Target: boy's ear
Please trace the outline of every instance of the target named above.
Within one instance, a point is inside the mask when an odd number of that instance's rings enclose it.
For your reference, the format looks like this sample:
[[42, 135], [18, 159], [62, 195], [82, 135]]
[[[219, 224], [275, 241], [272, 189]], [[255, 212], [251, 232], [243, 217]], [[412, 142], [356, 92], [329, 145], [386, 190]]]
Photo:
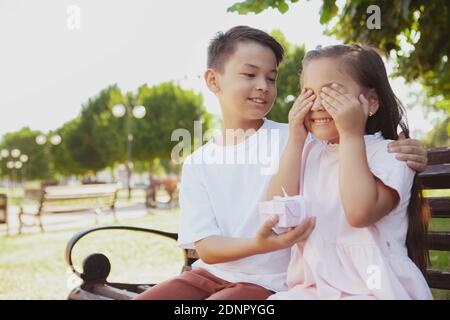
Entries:
[[214, 93], [216, 93], [220, 91], [220, 88], [218, 82], [218, 73], [215, 69], [209, 68], [205, 71], [204, 76], [204, 78], [207, 85], [210, 90]]
[[367, 95], [367, 98], [369, 102], [369, 111], [372, 113], [370, 114], [374, 114], [378, 111], [379, 107], [379, 101], [378, 96], [376, 93], [375, 89], [371, 88], [373, 89], [370, 89]]

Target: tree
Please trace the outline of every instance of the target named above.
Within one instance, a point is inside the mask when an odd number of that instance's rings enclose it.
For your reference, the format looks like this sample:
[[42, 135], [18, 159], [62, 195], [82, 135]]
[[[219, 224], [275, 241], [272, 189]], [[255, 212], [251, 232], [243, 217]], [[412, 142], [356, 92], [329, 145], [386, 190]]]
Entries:
[[[82, 110], [79, 118], [71, 122], [61, 129], [64, 133], [63, 138], [72, 163], [76, 163], [75, 170], [71, 172], [70, 168], [63, 164], [60, 158], [58, 162], [58, 167], [61, 172], [70, 173], [90, 172], [94, 173], [98, 171], [113, 165], [117, 161], [124, 160], [125, 147], [124, 138], [122, 132], [123, 121], [114, 117], [111, 110], [112, 106], [124, 98], [117, 86], [113, 85], [106, 88], [93, 98], [89, 99], [87, 103], [82, 106]], [[60, 157], [64, 159], [65, 155]]]
[[447, 118], [442, 121], [438, 121], [432, 131], [428, 133], [424, 140], [424, 144], [429, 148], [446, 146], [450, 146], [450, 118]]
[[[28, 156], [28, 161], [23, 165], [23, 169], [18, 170], [16, 169], [11, 169], [18, 171], [16, 174], [16, 181], [23, 175], [23, 179], [27, 180], [46, 179], [50, 177], [50, 159], [49, 150], [46, 145], [42, 146], [37, 144], [35, 141], [37, 136], [43, 134], [39, 131], [33, 130], [27, 127], [24, 127], [18, 131], [4, 134], [0, 146], [0, 150], [7, 149], [10, 151], [13, 149], [18, 149], [22, 152], [20, 153]], [[9, 157], [7, 158], [1, 158], [0, 163], [1, 171], [3, 175], [7, 175], [11, 173], [6, 166], [7, 162], [13, 160]]]
[[[401, 75], [409, 82], [417, 80], [424, 86], [429, 97], [435, 97], [429, 100], [429, 107], [437, 109], [442, 109], [448, 113], [450, 109], [450, 70], [448, 62], [450, 50], [450, 26], [449, 22], [450, 8], [450, 2], [445, 0], [427, 1], [423, 0], [379, 1], [364, 0], [354, 1], [346, 1], [342, 8], [338, 8], [335, 0], [323, 0], [320, 15], [320, 22], [328, 25], [327, 33], [334, 35], [345, 43], [354, 42], [359, 42], [376, 46], [396, 59], [398, 63], [395, 75]], [[268, 8], [274, 8], [283, 13], [289, 9], [289, 5], [298, 2], [298, 0], [249, 0], [232, 5], [228, 10], [244, 14], [251, 12], [259, 13]], [[366, 26], [371, 14], [369, 7], [376, 4], [380, 9], [381, 15], [381, 29], [370, 29]], [[336, 24], [331, 23], [333, 17], [337, 17]]]
[[148, 162], [150, 171], [154, 159], [159, 158], [163, 160], [169, 160], [171, 155], [172, 150], [180, 141], [171, 141], [172, 132], [177, 129], [184, 129], [188, 130], [192, 139], [190, 144], [194, 145], [194, 121], [203, 121], [203, 131], [207, 130], [210, 126], [211, 120], [211, 116], [205, 112], [202, 96], [194, 93], [192, 90], [185, 90], [171, 82], [167, 82], [153, 87], [149, 87], [144, 85], [139, 88], [135, 99], [135, 103], [146, 107], [147, 112], [144, 118], [138, 121], [133, 122], [132, 130], [134, 135], [133, 148], [133, 158], [137, 160]]
[[285, 57], [278, 70], [277, 83], [277, 98], [272, 109], [268, 115], [268, 118], [280, 122], [288, 122], [288, 113], [295, 99], [298, 95], [300, 91], [299, 74], [301, 71], [301, 62], [304, 56], [305, 52], [304, 46], [297, 46], [288, 43], [281, 31], [275, 30], [270, 34], [273, 36], [280, 42], [285, 50]]
[[80, 124], [80, 117], [76, 117], [76, 118], [64, 124], [62, 127], [54, 132], [64, 138], [60, 145], [55, 146], [51, 145], [50, 150], [52, 157], [53, 169], [52, 171], [63, 176], [80, 175], [84, 173], [85, 169], [73, 158], [72, 153], [74, 143], [77, 139], [73, 137], [79, 133], [78, 127]]

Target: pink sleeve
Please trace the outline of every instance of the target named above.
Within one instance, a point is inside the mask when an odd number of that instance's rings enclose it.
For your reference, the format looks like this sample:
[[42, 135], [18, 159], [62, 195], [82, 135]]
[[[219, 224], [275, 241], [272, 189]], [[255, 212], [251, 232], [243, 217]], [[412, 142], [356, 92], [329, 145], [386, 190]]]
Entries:
[[374, 176], [375, 176], [387, 186], [397, 191], [400, 199], [399, 204], [409, 201], [411, 189], [413, 183], [415, 172], [407, 166], [406, 162], [395, 159], [395, 153], [387, 153], [387, 144], [392, 141], [388, 140], [385, 140], [371, 145], [367, 147], [369, 167]]

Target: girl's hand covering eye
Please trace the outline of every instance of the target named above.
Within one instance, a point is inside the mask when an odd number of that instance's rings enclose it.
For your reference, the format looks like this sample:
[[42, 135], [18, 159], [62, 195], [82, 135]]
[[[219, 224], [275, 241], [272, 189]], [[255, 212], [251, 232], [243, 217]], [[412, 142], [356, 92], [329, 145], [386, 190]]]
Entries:
[[301, 93], [294, 103], [289, 113], [289, 121], [290, 139], [292, 139], [297, 143], [304, 142], [307, 136], [307, 130], [304, 123], [307, 114], [313, 105], [314, 101], [316, 97], [312, 90], [308, 89], [302, 89]]
[[369, 112], [369, 101], [361, 94], [357, 97], [347, 93], [344, 87], [335, 83], [334, 83], [329, 87], [323, 87], [320, 94], [322, 105], [332, 117], [340, 136], [349, 135], [363, 136], [365, 132], [365, 127]]

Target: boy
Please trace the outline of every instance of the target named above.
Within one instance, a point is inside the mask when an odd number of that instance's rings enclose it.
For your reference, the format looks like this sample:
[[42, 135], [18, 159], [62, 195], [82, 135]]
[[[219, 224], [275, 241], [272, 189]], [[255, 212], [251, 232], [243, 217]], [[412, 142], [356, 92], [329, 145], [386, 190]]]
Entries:
[[[286, 290], [285, 280], [287, 267], [290, 257], [290, 247], [295, 243], [305, 241], [314, 228], [315, 221], [311, 218], [285, 233], [277, 235], [272, 230], [277, 220], [268, 220], [260, 227], [257, 211], [258, 203], [264, 199], [270, 179], [275, 172], [264, 167], [261, 155], [269, 152], [269, 158], [275, 161], [275, 168], [288, 139], [288, 125], [267, 120], [265, 116], [270, 110], [276, 98], [276, 81], [278, 65], [282, 60], [284, 52], [280, 44], [264, 31], [238, 25], [224, 34], [220, 33], [214, 38], [208, 49], [208, 68], [204, 76], [207, 86], [219, 99], [223, 116], [224, 134], [211, 140], [188, 157], [183, 165], [180, 198], [180, 225], [178, 245], [183, 248], [195, 248], [200, 258], [193, 265], [193, 269], [160, 284], [137, 296], [136, 299], [219, 299], [264, 299], [276, 292]], [[418, 142], [406, 140], [397, 145], [398, 151], [407, 151], [406, 160], [416, 160], [412, 165], [422, 170], [426, 161], [425, 151]], [[272, 161], [270, 169], [274, 167]]]

